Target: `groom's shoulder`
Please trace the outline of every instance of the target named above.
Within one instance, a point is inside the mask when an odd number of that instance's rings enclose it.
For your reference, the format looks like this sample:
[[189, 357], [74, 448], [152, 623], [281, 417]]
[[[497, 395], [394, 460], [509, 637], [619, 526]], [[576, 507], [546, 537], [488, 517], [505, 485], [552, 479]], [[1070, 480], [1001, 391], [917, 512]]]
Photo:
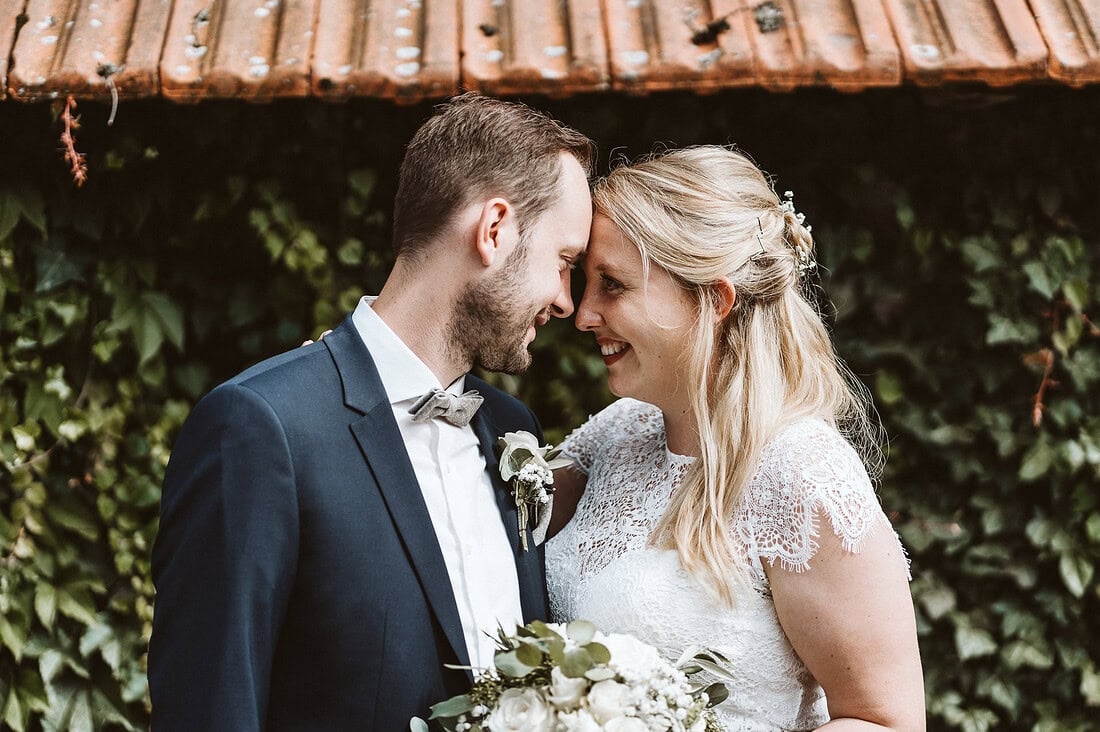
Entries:
[[331, 366], [331, 357], [327, 348], [319, 341], [305, 346], [299, 347], [268, 358], [249, 367], [225, 381], [222, 385], [239, 385], [262, 390], [268, 384], [307, 379], [320, 376], [319, 372]]
[[318, 394], [335, 388], [339, 394], [339, 378], [333, 367], [331, 356], [322, 343], [315, 343], [270, 357], [251, 366], [219, 384], [203, 398], [202, 402], [217, 401], [220, 394], [225, 399], [231, 394], [250, 393], [266, 402], [277, 411], [315, 399]]

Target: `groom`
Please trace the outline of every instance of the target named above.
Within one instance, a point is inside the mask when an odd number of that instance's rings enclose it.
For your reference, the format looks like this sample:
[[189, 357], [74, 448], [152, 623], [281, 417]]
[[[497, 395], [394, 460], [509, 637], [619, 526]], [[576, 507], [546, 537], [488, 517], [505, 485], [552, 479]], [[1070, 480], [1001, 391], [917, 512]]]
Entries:
[[525, 405], [467, 373], [475, 365], [516, 374], [529, 366], [528, 346], [547, 319], [571, 315], [570, 269], [585, 247], [592, 215], [587, 179], [592, 145], [583, 135], [523, 106], [467, 94], [446, 104], [414, 135], [402, 164], [394, 215], [395, 266], [378, 298], [364, 298], [344, 323], [322, 341], [264, 361], [216, 388], [196, 406], [177, 439], [166, 476], [153, 562], [157, 601], [148, 661], [154, 731], [267, 730], [407, 730], [410, 716], [426, 716], [430, 704], [469, 689], [470, 674], [443, 665], [491, 665], [493, 644], [484, 632], [547, 615], [541, 551], [520, 549], [515, 505], [497, 470], [493, 443], [506, 431], [528, 430], [542, 437], [535, 417]]

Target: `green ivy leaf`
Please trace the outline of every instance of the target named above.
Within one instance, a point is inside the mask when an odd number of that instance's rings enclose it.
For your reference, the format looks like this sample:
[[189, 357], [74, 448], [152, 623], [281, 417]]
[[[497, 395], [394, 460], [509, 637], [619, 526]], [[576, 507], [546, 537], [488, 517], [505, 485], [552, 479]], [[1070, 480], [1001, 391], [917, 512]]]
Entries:
[[66, 588], [58, 590], [58, 608], [61, 613], [88, 626], [94, 625], [98, 622], [95, 613], [95, 604], [90, 594], [83, 588], [71, 589]]
[[182, 310], [178, 304], [169, 298], [166, 294], [158, 292], [147, 292], [142, 294], [142, 299], [154, 315], [160, 330], [175, 347], [182, 350], [184, 343], [184, 327]]
[[21, 660], [27, 637], [27, 630], [20, 618], [13, 614], [0, 616], [0, 640], [11, 652], [17, 662]]
[[1094, 663], [1090, 663], [1082, 669], [1082, 677], [1080, 685], [1080, 691], [1087, 705], [1095, 707], [1100, 707], [1100, 673], [1097, 673]]
[[1029, 285], [1046, 299], [1051, 300], [1058, 289], [1059, 284], [1051, 273], [1042, 262], [1032, 261], [1024, 264], [1022, 268], [1028, 279]]
[[961, 660], [966, 660], [993, 654], [998, 650], [998, 646], [991, 634], [984, 630], [964, 626], [960, 626], [955, 628], [955, 643], [958, 654]]
[[36, 586], [34, 603], [36, 615], [44, 627], [52, 632], [57, 610], [57, 595], [56, 588], [52, 585], [46, 582], [39, 582]]
[[0, 241], [7, 239], [18, 223], [21, 207], [12, 192], [7, 190], [0, 190]]
[[1044, 475], [1050, 470], [1055, 454], [1047, 442], [1037, 442], [1024, 456], [1019, 472], [1019, 476], [1022, 481], [1031, 482]]
[[15, 732], [23, 732], [25, 729], [25, 716], [23, 708], [20, 702], [17, 689], [13, 687], [11, 689], [4, 707], [3, 714], [3, 721]]
[[1094, 568], [1092, 564], [1082, 556], [1067, 553], [1060, 556], [1059, 571], [1065, 585], [1075, 597], [1082, 597], [1093, 576]]
[[1090, 305], [1089, 284], [1084, 278], [1073, 278], [1063, 284], [1063, 292], [1067, 300], [1075, 311], [1079, 313], [1085, 310]]
[[1020, 344], [1034, 344], [1039, 338], [1039, 329], [1035, 324], [1027, 321], [1016, 321], [1004, 316], [995, 313], [989, 315], [990, 327], [986, 335], [986, 345], [996, 345], [1013, 343]]

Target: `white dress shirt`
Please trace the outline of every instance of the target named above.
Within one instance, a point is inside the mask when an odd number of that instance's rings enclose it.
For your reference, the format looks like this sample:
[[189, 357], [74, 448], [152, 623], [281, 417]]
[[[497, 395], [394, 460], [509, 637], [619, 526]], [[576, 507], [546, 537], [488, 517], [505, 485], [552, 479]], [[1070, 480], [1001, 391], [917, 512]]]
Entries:
[[[460, 617], [471, 664], [476, 667], [492, 666], [497, 623], [511, 633], [522, 614], [515, 560], [494, 495], [494, 489], [473, 426], [458, 427], [438, 418], [414, 424], [409, 410], [418, 398], [435, 388], [443, 388], [435, 375], [403, 342], [372, 309], [373, 297], [363, 297], [353, 314], [353, 323], [373, 358], [405, 444], [443, 556]], [[446, 388], [456, 396], [464, 391], [464, 375]]]

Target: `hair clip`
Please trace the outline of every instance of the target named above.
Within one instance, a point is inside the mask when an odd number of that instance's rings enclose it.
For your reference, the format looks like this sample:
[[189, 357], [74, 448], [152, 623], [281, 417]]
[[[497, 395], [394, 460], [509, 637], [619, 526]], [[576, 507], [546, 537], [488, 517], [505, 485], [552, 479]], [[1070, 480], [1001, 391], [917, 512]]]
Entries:
[[757, 217], [758, 225], [758, 231], [756, 235], [760, 251], [750, 256], [749, 259], [752, 263], [757, 264], [762, 257], [767, 256], [767, 253], [764, 247], [764, 233], [760, 217]]

